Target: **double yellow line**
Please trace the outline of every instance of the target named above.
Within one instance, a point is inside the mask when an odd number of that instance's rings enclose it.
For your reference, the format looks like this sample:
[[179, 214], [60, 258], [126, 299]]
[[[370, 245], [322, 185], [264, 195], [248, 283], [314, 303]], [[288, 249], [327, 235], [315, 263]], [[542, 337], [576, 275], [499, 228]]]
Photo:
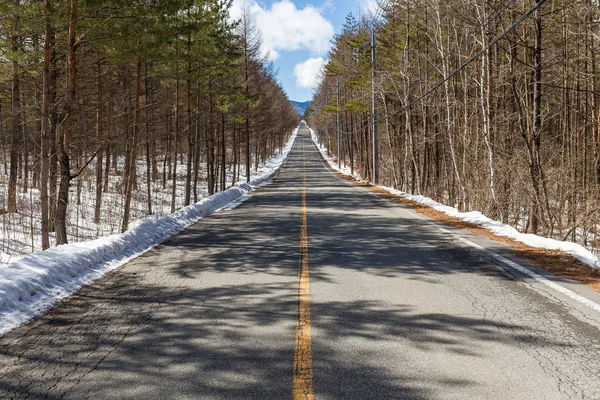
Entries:
[[298, 314], [294, 354], [293, 398], [293, 400], [310, 400], [314, 399], [313, 388], [313, 359], [311, 335], [309, 279], [308, 260], [308, 243], [307, 220], [306, 195], [306, 158], [303, 141], [304, 177], [302, 192], [302, 204], [301, 219], [300, 242], [299, 283]]

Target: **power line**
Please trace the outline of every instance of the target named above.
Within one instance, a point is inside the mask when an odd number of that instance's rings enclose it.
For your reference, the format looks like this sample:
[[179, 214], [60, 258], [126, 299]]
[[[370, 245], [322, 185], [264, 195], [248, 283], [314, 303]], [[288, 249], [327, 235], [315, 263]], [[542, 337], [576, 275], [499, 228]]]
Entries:
[[499, 10], [497, 10], [478, 25], [475, 31], [477, 33], [478, 33], [482, 32], [485, 28], [484, 24], [490, 23], [494, 20], [501, 15], [501, 13], [509, 7], [518, 0], [510, 0], [502, 6]]
[[[377, 185], [378, 177], [378, 167], [377, 124], [376, 95], [375, 81], [376, 77], [376, 30], [378, 25], [383, 22], [378, 20], [384, 8], [387, 7], [389, 0], [381, 0], [381, 3], [378, 2], [378, 8], [377, 13], [373, 16], [373, 20], [371, 30], [371, 46], [372, 62], [371, 66], [372, 72], [372, 114], [373, 174], [372, 181]], [[482, 55], [486, 52], [505, 36], [511, 32], [523, 21], [539, 8], [540, 6], [548, 0], [539, 0], [531, 9], [524, 14], [510, 27], [500, 35], [493, 40], [483, 49], [469, 59], [460, 67], [433, 87], [428, 90], [421, 96], [394, 113], [394, 115], [407, 109], [413, 104], [423, 99], [447, 82]], [[485, 20], [479, 25], [478, 29], [485, 29], [484, 24], [490, 22], [498, 16], [505, 9], [517, 0], [509, 0], [503, 7], [490, 17]], [[338, 80], [338, 111], [337, 115], [338, 145], [338, 152], [339, 153], [340, 128], [339, 125], [339, 77]], [[338, 163], [340, 162], [338, 154]]]
[[[488, 28], [501, 14], [505, 10], [516, 2], [521, 0], [508, 0], [502, 7], [489, 16], [482, 22], [477, 25], [474, 29], [474, 33], [479, 33], [484, 30]], [[379, 15], [389, 4], [390, 0], [383, 0], [379, 6], [377, 15], [382, 16], [384, 15]], [[383, 19], [379, 20], [379, 17], [375, 16], [373, 23], [376, 27], [380, 26], [387, 21]], [[442, 57], [441, 61], [447, 61], [453, 54], [449, 53]], [[433, 65], [433, 60], [428, 59], [427, 61]], [[434, 65], [434, 68], [440, 69]]]
[[402, 108], [396, 111], [393, 115], [395, 115], [406, 110], [414, 104], [420, 101], [428, 96], [455, 76], [481, 56], [507, 35], [515, 29], [526, 19], [530, 16], [548, 0], [539, 0], [533, 7], [524, 14], [506, 30], [489, 43], [485, 48], [481, 50], [473, 56], [452, 73], [425, 92], [425, 93]]

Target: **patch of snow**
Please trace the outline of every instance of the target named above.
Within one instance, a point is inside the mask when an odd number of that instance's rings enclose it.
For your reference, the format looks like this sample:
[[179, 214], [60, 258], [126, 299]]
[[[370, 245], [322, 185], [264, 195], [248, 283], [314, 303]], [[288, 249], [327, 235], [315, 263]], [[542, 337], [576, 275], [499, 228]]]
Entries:
[[[553, 250], [558, 250], [570, 254], [580, 261], [593, 268], [600, 268], [600, 259], [589, 250], [578, 244], [571, 242], [542, 237], [537, 235], [521, 233], [511, 226], [488, 218], [479, 211], [461, 212], [456, 208], [439, 203], [430, 198], [420, 195], [413, 195], [393, 188], [377, 185], [380, 188], [394, 195], [423, 204], [436, 210], [469, 223], [477, 225], [489, 230], [496, 235], [506, 237], [520, 242], [532, 247]], [[337, 162], [332, 157], [328, 157], [326, 148], [318, 144], [318, 138], [311, 129], [313, 142], [316, 144], [324, 158], [328, 162], [331, 167], [345, 175], [351, 176], [349, 167], [342, 165], [341, 170], [337, 166]], [[361, 179], [358, 175], [354, 173], [354, 178]]]
[[319, 139], [312, 129], [309, 128], [313, 142], [317, 147], [319, 151], [323, 157], [329, 164], [333, 169], [345, 175], [350, 176], [356, 179], [363, 179], [357, 172], [352, 173], [352, 169], [343, 162], [340, 163], [340, 169], [338, 166], [337, 158], [328, 155], [328, 149], [323, 144], [319, 143]]
[[282, 152], [268, 160], [258, 172], [257, 176], [248, 183], [241, 183], [227, 190], [215, 194], [189, 206], [180, 209], [172, 214], [143, 221], [124, 233], [112, 235], [93, 240], [59, 246], [32, 254], [15, 261], [0, 269], [0, 336], [21, 325], [47, 310], [59, 301], [124, 264], [128, 261], [141, 255], [182, 231], [202, 218], [222, 208], [232, 209], [231, 203], [245, 199], [245, 194], [271, 182], [284, 164], [294, 143], [297, 133], [296, 129]]

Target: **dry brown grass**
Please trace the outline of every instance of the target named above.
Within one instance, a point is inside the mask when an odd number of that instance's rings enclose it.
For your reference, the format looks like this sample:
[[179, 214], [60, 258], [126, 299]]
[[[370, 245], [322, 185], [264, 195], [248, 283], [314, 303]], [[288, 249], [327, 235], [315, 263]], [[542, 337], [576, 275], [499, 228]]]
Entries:
[[516, 256], [531, 262], [549, 271], [557, 276], [567, 277], [584, 283], [593, 290], [600, 291], [600, 270], [592, 268], [575, 259], [572, 255], [559, 251], [535, 248], [509, 238], [495, 235], [490, 231], [477, 225], [471, 224], [433, 209], [423, 204], [392, 194], [365, 181], [360, 181], [340, 173], [331, 168], [324, 159], [325, 165], [338, 176], [368, 189], [388, 199], [410, 207], [419, 213], [447, 225], [467, 230], [505, 244], [512, 248]]

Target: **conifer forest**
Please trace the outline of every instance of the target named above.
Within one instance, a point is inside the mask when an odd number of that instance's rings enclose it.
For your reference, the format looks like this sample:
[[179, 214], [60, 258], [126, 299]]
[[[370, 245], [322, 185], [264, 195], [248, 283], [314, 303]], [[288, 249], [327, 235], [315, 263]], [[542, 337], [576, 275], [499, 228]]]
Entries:
[[229, 16], [230, 0], [170, 0], [148, 1], [100, 0], [9, 0], [0, 3], [0, 213], [3, 235], [0, 252], [17, 254], [127, 230], [133, 222], [151, 215], [168, 213], [239, 182], [246, 182], [263, 161], [280, 150], [300, 119], [275, 77], [276, 73], [261, 51], [261, 36], [250, 14], [234, 21]]

